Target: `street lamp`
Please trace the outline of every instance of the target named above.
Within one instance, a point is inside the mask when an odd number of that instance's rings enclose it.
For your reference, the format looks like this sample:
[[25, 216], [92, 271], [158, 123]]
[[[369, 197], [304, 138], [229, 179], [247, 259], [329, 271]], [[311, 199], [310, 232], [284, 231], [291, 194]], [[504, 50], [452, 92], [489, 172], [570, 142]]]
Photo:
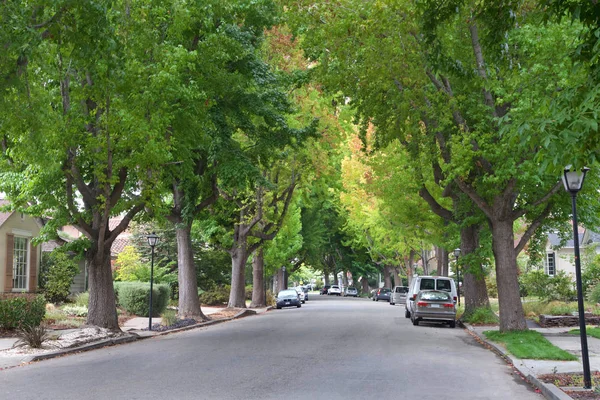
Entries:
[[572, 212], [573, 216], [572, 220], [574, 236], [574, 249], [578, 306], [579, 321], [580, 329], [580, 336], [582, 352], [582, 358], [584, 377], [584, 388], [591, 389], [591, 379], [587, 340], [585, 317], [585, 313], [583, 297], [580, 258], [578, 228], [576, 206], [576, 199], [577, 193], [581, 190], [586, 174], [590, 168], [584, 167], [581, 172], [577, 171], [571, 171], [571, 166], [567, 166], [564, 170], [562, 179], [566, 191], [571, 194], [572, 202]]
[[147, 235], [147, 239], [148, 243], [151, 248], [151, 268], [150, 283], [149, 306], [149, 331], [152, 331], [152, 303], [153, 281], [153, 276], [154, 254], [154, 250], [159, 238], [153, 231], [151, 235]]
[[460, 307], [460, 272], [459, 265], [458, 261], [461, 254], [461, 250], [460, 248], [456, 248], [453, 252], [456, 259], [457, 279], [457, 288], [458, 304]]

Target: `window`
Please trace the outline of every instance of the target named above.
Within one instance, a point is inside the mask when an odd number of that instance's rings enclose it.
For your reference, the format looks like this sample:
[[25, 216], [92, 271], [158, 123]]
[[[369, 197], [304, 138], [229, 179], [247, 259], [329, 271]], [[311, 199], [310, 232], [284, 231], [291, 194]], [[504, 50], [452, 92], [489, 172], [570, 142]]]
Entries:
[[427, 278], [429, 279], [422, 279], [420, 285], [420, 290], [434, 290], [435, 288], [435, 280], [433, 279]]
[[437, 282], [437, 290], [451, 291], [451, 285], [450, 280], [442, 279], [438, 279]]
[[13, 259], [13, 289], [27, 289], [27, 277], [28, 255], [28, 239], [26, 238], [14, 236]]
[[553, 276], [556, 274], [555, 263], [555, 253], [547, 253], [546, 262], [546, 272], [549, 276]]

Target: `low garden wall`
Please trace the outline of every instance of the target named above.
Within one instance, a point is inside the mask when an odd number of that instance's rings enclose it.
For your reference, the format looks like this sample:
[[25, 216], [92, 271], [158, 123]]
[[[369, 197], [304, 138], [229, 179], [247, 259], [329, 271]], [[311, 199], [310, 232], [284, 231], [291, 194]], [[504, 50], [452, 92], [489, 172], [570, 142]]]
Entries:
[[[540, 326], [545, 328], [556, 327], [575, 327], [579, 326], [579, 319], [578, 315], [559, 316], [545, 315], [539, 315], [539, 322]], [[600, 316], [586, 313], [585, 316], [586, 325], [600, 325]]]

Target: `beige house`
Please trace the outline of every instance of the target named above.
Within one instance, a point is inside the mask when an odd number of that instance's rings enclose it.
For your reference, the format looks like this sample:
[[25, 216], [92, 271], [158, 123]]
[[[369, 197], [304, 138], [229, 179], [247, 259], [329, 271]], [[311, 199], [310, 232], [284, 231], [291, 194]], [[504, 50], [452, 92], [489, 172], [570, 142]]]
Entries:
[[[572, 237], [561, 247], [561, 241], [557, 234], [549, 232], [546, 247], [546, 256], [544, 262], [544, 270], [547, 275], [554, 276], [557, 272], [562, 271], [566, 272], [575, 281], [574, 243]], [[593, 250], [593, 253], [600, 254], [600, 234], [584, 228], [580, 227], [578, 231], [580, 252], [581, 257], [587, 250]]]
[[[20, 212], [12, 212], [0, 212], [0, 293], [27, 292], [36, 292], [38, 285], [38, 272], [40, 267], [41, 247], [32, 245], [32, 239], [39, 234], [41, 227], [35, 219]], [[0, 200], [0, 205], [6, 205], [8, 201]]]

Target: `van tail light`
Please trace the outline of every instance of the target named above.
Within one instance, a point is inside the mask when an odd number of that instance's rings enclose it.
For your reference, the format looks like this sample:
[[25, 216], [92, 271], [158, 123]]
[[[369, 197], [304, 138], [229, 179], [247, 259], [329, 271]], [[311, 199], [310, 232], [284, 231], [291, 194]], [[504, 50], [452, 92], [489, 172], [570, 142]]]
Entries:
[[417, 296], [417, 294], [413, 294], [413, 300], [415, 300]]
[[457, 296], [454, 296], [453, 299], [455, 303], [457, 300]]
[[454, 304], [447, 303], [443, 305], [445, 309], [446, 308], [454, 308]]
[[418, 301], [417, 306], [421, 307], [425, 307], [429, 304], [426, 302], [419, 302]]

